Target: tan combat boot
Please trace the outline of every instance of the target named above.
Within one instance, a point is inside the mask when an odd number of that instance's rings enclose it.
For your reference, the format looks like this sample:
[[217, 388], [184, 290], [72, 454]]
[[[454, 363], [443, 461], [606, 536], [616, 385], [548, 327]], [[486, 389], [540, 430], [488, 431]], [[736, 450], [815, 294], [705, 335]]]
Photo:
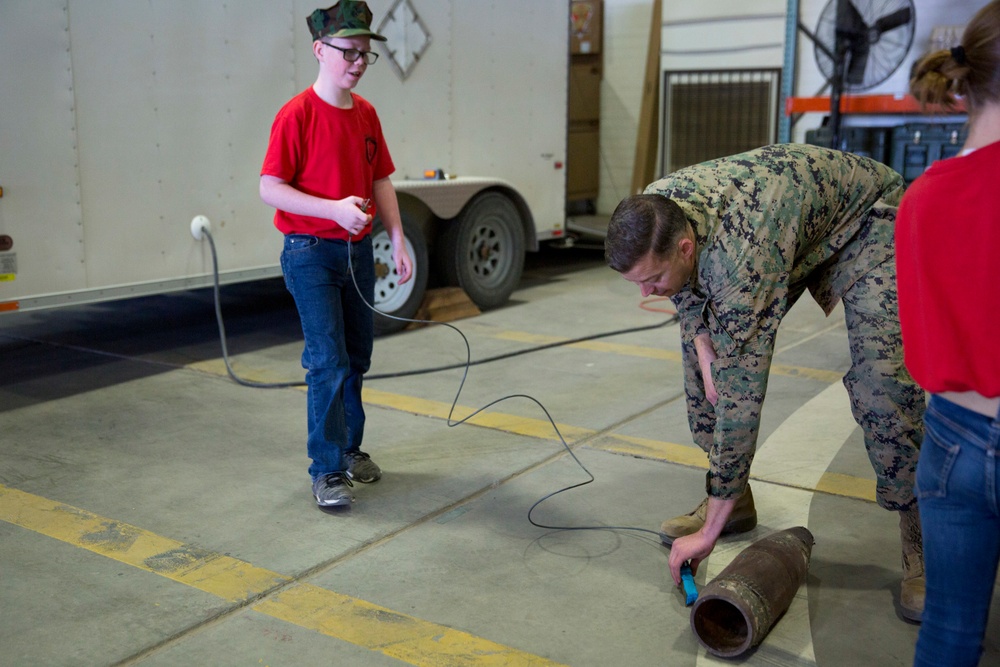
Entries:
[[[708, 497], [694, 510], [688, 514], [669, 519], [662, 523], [660, 531], [661, 541], [667, 546], [671, 545], [676, 538], [692, 534], [701, 529], [705, 522], [707, 510]], [[757, 525], [757, 515], [750, 486], [748, 484], [746, 489], [737, 501], [729, 518], [723, 529], [722, 534], [749, 532]]]
[[925, 582], [921, 526], [918, 507], [914, 504], [911, 509], [899, 512], [902, 554], [903, 577], [901, 586], [900, 601], [902, 616], [910, 621], [921, 622], [925, 596]]

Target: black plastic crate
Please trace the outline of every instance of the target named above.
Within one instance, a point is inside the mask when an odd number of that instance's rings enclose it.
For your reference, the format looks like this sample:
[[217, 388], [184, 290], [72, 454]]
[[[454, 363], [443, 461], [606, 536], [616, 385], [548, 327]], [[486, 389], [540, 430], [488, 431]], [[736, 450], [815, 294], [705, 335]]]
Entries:
[[832, 146], [832, 133], [828, 126], [806, 131], [805, 143], [829, 148], [833, 148], [871, 158], [883, 163], [887, 164], [890, 156], [890, 135], [894, 128], [890, 127], [866, 126], [841, 127], [840, 134], [840, 139], [837, 146]]
[[935, 161], [955, 156], [960, 152], [967, 136], [967, 128], [966, 124], [941, 123], [916, 123], [897, 126], [892, 133], [890, 160], [889, 165], [902, 175], [907, 186], [920, 175]]

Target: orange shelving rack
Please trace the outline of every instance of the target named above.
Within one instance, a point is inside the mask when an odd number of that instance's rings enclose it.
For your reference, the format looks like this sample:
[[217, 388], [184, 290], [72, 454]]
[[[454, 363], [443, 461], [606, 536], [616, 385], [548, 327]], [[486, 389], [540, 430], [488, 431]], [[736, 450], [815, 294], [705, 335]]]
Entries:
[[[948, 111], [933, 105], [922, 107], [917, 100], [908, 94], [899, 94], [845, 95], [841, 97], [841, 112], [845, 114], [924, 114], [947, 113], [964, 113], [964, 105], [960, 103], [954, 111]], [[818, 96], [816, 97], [786, 97], [785, 110], [786, 115], [814, 112], [831, 112], [830, 96]]]

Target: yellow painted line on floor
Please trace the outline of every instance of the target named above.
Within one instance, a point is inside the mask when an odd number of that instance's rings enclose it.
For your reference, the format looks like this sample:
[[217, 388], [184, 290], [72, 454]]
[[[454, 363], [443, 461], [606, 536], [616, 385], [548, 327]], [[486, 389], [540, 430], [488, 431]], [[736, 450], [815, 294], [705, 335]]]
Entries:
[[[675, 443], [619, 434], [609, 434], [596, 442], [588, 443], [591, 448], [699, 468], [707, 469], [707, 458], [700, 448]], [[471, 419], [469, 423], [504, 432], [547, 440], [559, 441], [549, 421], [521, 417], [500, 413], [484, 412]], [[418, 415], [447, 419], [450, 404], [365, 388], [363, 395], [365, 402]], [[875, 481], [837, 473], [825, 472], [814, 488], [807, 489], [834, 495], [856, 498], [874, 502]], [[594, 430], [558, 424], [558, 428], [569, 445], [597, 434]], [[751, 474], [751, 478], [801, 488], [806, 488], [794, 482], [794, 473], [786, 476], [778, 474], [768, 475]], [[459, 420], [474, 410], [464, 407], [457, 407], [452, 420]]]
[[673, 443], [617, 434], [601, 438], [598, 442], [590, 444], [593, 448], [618, 453], [705, 469], [709, 466], [707, 456], [700, 448]]
[[839, 371], [834, 371], [804, 367], [779, 364], [771, 364], [770, 373], [776, 375], [790, 377], [796, 377], [813, 380], [834, 383], [842, 381], [844, 373]]
[[[471, 418], [466, 423], [514, 434], [559, 442], [559, 437], [548, 420], [530, 418], [499, 412], [488, 409]], [[447, 419], [452, 404], [365, 388], [363, 388], [363, 399], [366, 403], [394, 409], [418, 415]], [[595, 430], [557, 423], [556, 425], [567, 442], [572, 443], [595, 434]], [[452, 415], [452, 422], [460, 421], [475, 411], [473, 408], [458, 405]]]
[[[231, 363], [235, 374], [242, 379], [250, 382], [263, 383], [283, 383], [304, 380], [304, 375], [292, 380], [286, 375], [279, 376], [261, 369], [251, 368], [231, 359]], [[228, 373], [224, 360], [220, 358], [197, 361], [187, 364], [183, 367], [211, 375], [227, 377]]]
[[[708, 463], [703, 452], [697, 447], [612, 433], [595, 443], [588, 444], [591, 448], [705, 469]], [[875, 481], [827, 471], [813, 489], [794, 482], [794, 475], [784, 476], [779, 474], [751, 475], [751, 478], [835, 495], [874, 501]], [[495, 412], [491, 409], [478, 414], [466, 423], [508, 433], [550, 441], [559, 442], [558, 436], [548, 421]], [[452, 404], [433, 400], [365, 388], [362, 397], [368, 404], [444, 420], [448, 418]], [[579, 345], [624, 354], [633, 353], [653, 358], [679, 360], [679, 355], [674, 352], [641, 347], [588, 341]], [[838, 382], [843, 375], [836, 372], [792, 366], [773, 365], [771, 370], [775, 373], [831, 382]], [[571, 444], [596, 435], [595, 430], [556, 423], [567, 443]], [[219, 359], [190, 364], [190, 368], [217, 375], [227, 375], [224, 363]], [[537, 344], [554, 338], [518, 332], [500, 332], [497, 337]], [[259, 370], [239, 369], [238, 373], [245, 378], [260, 382], [276, 381]], [[457, 422], [473, 413], [475, 409], [457, 405], [451, 419]]]
[[[369, 388], [363, 388], [363, 399], [367, 404], [385, 407], [416, 415], [432, 417], [447, 420], [450, 414], [453, 423], [461, 421], [475, 412], [474, 408], [457, 404], [452, 414], [452, 404], [418, 397], [396, 394]], [[518, 435], [559, 442], [558, 435], [549, 420], [524, 417], [496, 411], [490, 408], [469, 419], [466, 423]], [[217, 376], [227, 376], [227, 371], [223, 360], [206, 360], [190, 364], [185, 367]], [[594, 430], [556, 423], [567, 443], [572, 443], [593, 435]], [[234, 369], [241, 378], [255, 382], [273, 382], [278, 381], [259, 369], [248, 369], [240, 367]], [[304, 391], [306, 387], [297, 387]]]
[[[680, 352], [649, 347], [592, 340], [569, 344], [566, 347], [617, 354], [625, 356], [634, 356], [646, 358], [681, 362], [681, 356]], [[544, 335], [518, 331], [500, 331], [492, 334], [493, 338], [533, 345], [545, 345], [563, 342], [571, 339], [563, 337]]]
[[[202, 372], [213, 375], [224, 376], [228, 375], [223, 359], [210, 359], [200, 361], [192, 362], [185, 365], [186, 368]], [[238, 369], [234, 369], [240, 377], [250, 380], [252, 379], [246, 376], [247, 370], [242, 368]], [[252, 381], [260, 381], [253, 377]]]
[[856, 498], [874, 503], [876, 502], [876, 481], [833, 472], [825, 472], [816, 486], [816, 491], [831, 494]]
[[[590, 351], [682, 363], [681, 352], [643, 346], [606, 342], [594, 340], [570, 344], [565, 346]], [[800, 378], [832, 383], [842, 381], [844, 372], [780, 364], [772, 364], [770, 371], [774, 375]], [[566, 338], [516, 331], [502, 331], [489, 334], [493, 338], [533, 345], [542, 345], [562, 342], [570, 339]], [[217, 375], [227, 375], [224, 363], [221, 359], [193, 362], [186, 367]], [[265, 377], [257, 370], [257, 378], [251, 375], [254, 371], [237, 367], [233, 367], [239, 375], [245, 379], [258, 382], [280, 382], [281, 378]]]
[[196, 548], [178, 541], [153, 534], [131, 525], [96, 515], [80, 509], [0, 485], [0, 520], [13, 524], [210, 593], [230, 602], [246, 601], [290, 579], [281, 575], [254, 567], [242, 561]]
[[254, 609], [268, 615], [387, 655], [414, 665], [443, 666], [498, 666], [505, 665], [546, 666], [559, 664], [541, 657], [496, 644], [453, 629], [431, 623], [372, 604], [302, 583], [254, 605]]
[[[233, 558], [151, 533], [142, 529], [32, 494], [0, 485], [0, 520], [181, 583], [233, 603], [249, 602], [267, 595], [250, 607], [255, 611], [378, 652], [419, 667], [488, 667], [504, 665], [553, 666], [559, 663], [456, 630], [305, 583], [293, 583], [291, 578]], [[289, 587], [267, 596], [269, 592], [282, 585]]]
[[[681, 363], [682, 357], [681, 352], [641, 346], [595, 341], [583, 341], [567, 345], [569, 347], [599, 352], [669, 361]], [[772, 364], [770, 371], [776, 375], [802, 378], [832, 383], [840, 381], [844, 374], [843, 372], [779, 364]], [[570, 340], [566, 338], [515, 331], [502, 331], [492, 334], [494, 338], [534, 345], [550, 344]]]
[[[706, 454], [698, 447], [617, 434], [604, 436], [595, 442], [588, 444], [591, 448], [703, 469], [709, 468]], [[876, 484], [875, 480], [856, 477], [840, 473], [824, 472], [814, 487], [806, 487], [797, 482], [793, 473], [783, 476], [775, 474], [755, 474], [751, 468], [751, 479], [768, 482], [809, 491], [876, 502], [875, 493]]]

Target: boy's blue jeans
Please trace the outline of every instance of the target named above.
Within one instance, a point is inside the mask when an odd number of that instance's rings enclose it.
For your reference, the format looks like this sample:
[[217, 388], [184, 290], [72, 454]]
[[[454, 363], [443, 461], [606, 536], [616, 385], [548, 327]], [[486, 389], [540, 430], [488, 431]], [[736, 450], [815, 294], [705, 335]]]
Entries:
[[937, 666], [978, 665], [1000, 557], [1000, 495], [998, 487], [998, 447], [1000, 443], [1000, 416], [987, 417], [932, 395], [925, 417], [926, 432], [917, 469], [917, 488], [923, 533], [926, 580], [926, 599], [917, 644], [915, 666]]
[[374, 333], [373, 311], [364, 302], [373, 303], [375, 282], [373, 252], [370, 236], [350, 243], [291, 233], [285, 237], [281, 263], [287, 288], [294, 298], [300, 316], [305, 342], [301, 365], [307, 370], [307, 450], [312, 462], [308, 470], [313, 480], [328, 473], [346, 471], [343, 454], [360, 448], [364, 432], [365, 414], [362, 402], [362, 377], [370, 367]]

